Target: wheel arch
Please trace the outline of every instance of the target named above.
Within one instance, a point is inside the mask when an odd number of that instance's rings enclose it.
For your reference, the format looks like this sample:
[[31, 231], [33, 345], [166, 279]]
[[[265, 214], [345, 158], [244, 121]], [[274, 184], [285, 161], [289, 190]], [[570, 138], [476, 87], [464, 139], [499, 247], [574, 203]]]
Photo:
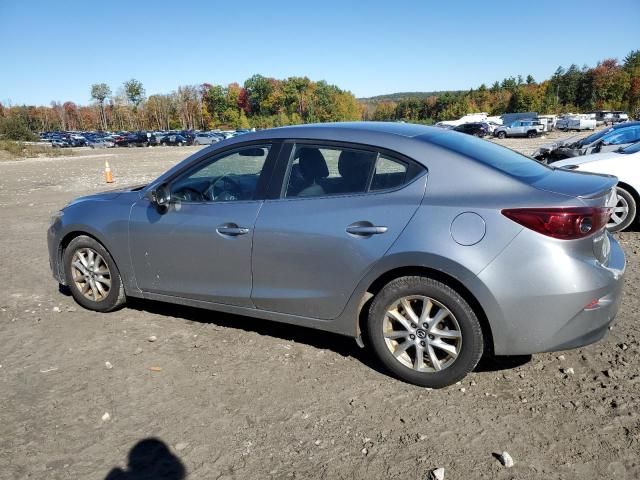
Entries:
[[359, 303], [358, 320], [358, 333], [362, 332], [366, 329], [368, 309], [372, 300], [381, 289], [390, 282], [398, 278], [405, 276], [421, 276], [428, 277], [443, 283], [453, 289], [464, 298], [476, 314], [481, 325], [485, 346], [485, 353], [492, 354], [494, 350], [494, 342], [492, 328], [486, 310], [473, 292], [461, 281], [457, 278], [441, 270], [425, 265], [406, 265], [392, 268], [381, 273], [368, 283], [366, 290]]
[[618, 186], [629, 192], [634, 198], [639, 207], [640, 205], [640, 195], [639, 193], [634, 187], [627, 183], [619, 180], [617, 186]]
[[59, 279], [66, 280], [64, 262], [64, 254], [70, 243], [76, 238], [80, 236], [86, 236], [91, 238], [102, 245], [111, 257], [119, 271], [120, 268], [109, 247], [99, 236], [89, 231], [81, 229], [72, 229], [63, 235], [58, 245], [57, 254], [57, 266], [59, 273]]

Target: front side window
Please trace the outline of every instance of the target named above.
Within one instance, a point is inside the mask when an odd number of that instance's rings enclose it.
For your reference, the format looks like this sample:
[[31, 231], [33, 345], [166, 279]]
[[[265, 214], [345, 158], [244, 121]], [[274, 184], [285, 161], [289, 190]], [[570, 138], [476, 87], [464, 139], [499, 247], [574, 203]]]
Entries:
[[296, 145], [292, 153], [285, 193], [285, 198], [304, 197], [314, 197], [361, 193], [384, 190], [401, 186], [417, 176], [421, 171], [420, 167], [409, 168], [409, 164], [374, 151], [362, 150], [343, 147], [304, 145]]
[[250, 200], [254, 199], [257, 191], [258, 181], [270, 149], [270, 145], [243, 147], [232, 151], [223, 153], [204, 162], [177, 179], [171, 186], [171, 193], [172, 199], [190, 202], [220, 202]]

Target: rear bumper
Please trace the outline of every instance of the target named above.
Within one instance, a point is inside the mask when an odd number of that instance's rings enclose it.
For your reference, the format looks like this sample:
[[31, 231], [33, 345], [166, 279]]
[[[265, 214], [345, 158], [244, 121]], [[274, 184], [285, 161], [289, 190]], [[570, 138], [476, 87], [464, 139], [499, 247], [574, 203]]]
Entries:
[[[610, 237], [610, 259], [605, 266], [593, 258], [568, 255], [558, 245], [556, 249], [540, 242], [528, 242], [525, 235], [518, 236], [511, 245], [478, 276], [490, 290], [500, 308], [500, 314], [489, 319], [493, 336], [495, 353], [501, 355], [519, 355], [576, 348], [593, 343], [605, 337], [617, 314], [622, 294], [625, 268], [625, 255], [616, 240]], [[594, 301], [599, 303], [591, 307], [587, 306]]]

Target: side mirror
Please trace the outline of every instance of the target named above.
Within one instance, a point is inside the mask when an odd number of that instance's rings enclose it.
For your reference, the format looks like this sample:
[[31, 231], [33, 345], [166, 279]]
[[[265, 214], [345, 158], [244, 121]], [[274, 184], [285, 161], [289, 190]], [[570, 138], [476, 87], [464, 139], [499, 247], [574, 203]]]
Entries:
[[148, 191], [147, 197], [160, 213], [165, 213], [168, 209], [171, 199], [170, 188], [166, 184], [162, 184]]

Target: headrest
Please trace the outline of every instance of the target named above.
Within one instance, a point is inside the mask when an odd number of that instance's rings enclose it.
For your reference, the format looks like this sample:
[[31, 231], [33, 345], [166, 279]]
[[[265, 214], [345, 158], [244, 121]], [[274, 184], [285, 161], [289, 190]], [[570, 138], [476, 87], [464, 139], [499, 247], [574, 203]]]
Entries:
[[372, 152], [343, 151], [339, 156], [338, 165], [339, 172], [351, 190], [363, 190], [371, 169], [375, 160], [376, 154]]
[[319, 179], [329, 177], [329, 171], [325, 160], [321, 152], [316, 148], [302, 147], [299, 152], [299, 163], [302, 176], [309, 181], [314, 181]]

